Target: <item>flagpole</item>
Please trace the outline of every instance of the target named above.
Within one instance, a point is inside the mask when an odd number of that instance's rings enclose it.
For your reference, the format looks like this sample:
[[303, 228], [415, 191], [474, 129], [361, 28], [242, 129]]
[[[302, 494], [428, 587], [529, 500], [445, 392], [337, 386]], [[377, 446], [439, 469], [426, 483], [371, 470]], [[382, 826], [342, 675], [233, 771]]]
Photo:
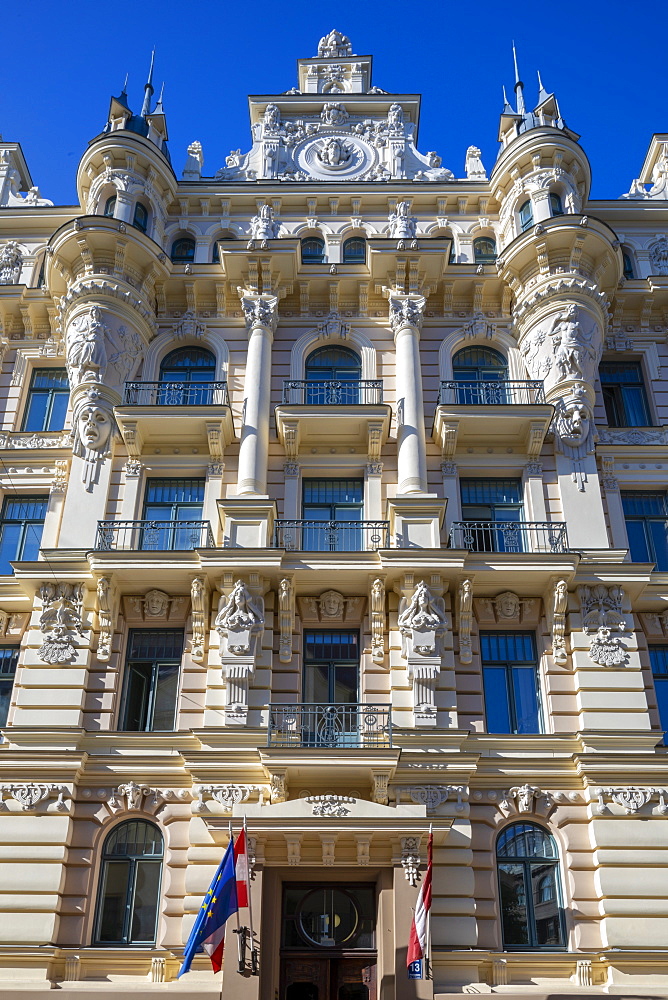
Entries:
[[250, 881], [250, 865], [248, 864], [249, 854], [250, 856], [246, 814], [243, 815], [243, 826], [247, 861], [246, 868], [246, 879], [248, 902], [250, 932], [251, 954], [251, 970], [253, 975], [258, 974], [257, 951], [255, 945], [253, 921], [252, 901]]
[[[245, 956], [242, 943], [242, 935], [239, 914], [239, 909], [237, 906], [236, 915], [236, 927], [238, 951], [238, 971], [242, 974], [245, 970]], [[233, 838], [232, 821], [230, 818], [229, 823], [229, 834], [230, 842], [233, 843]]]
[[[425, 979], [428, 980], [432, 979], [431, 972], [431, 905], [427, 912], [425, 946]], [[433, 824], [430, 823], [429, 832], [429, 844], [433, 835]]]

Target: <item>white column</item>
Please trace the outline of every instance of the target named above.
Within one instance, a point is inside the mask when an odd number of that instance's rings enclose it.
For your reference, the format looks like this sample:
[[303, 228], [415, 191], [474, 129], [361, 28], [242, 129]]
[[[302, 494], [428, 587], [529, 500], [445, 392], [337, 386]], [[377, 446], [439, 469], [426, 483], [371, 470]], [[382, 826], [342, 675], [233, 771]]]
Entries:
[[271, 347], [278, 318], [278, 297], [266, 294], [261, 295], [238, 288], [249, 336], [245, 380], [245, 395], [238, 470], [237, 495], [247, 495], [266, 496], [270, 408]]
[[395, 349], [398, 440], [398, 494], [427, 493], [426, 448], [419, 341], [425, 303], [423, 295], [390, 293], [390, 323], [395, 337]]

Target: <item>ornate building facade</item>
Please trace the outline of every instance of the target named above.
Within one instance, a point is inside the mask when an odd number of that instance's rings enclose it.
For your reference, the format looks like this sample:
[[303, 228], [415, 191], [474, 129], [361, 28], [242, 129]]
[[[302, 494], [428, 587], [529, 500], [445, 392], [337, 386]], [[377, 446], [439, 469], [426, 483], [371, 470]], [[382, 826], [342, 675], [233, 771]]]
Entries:
[[[423, 1000], [464, 992], [668, 994], [668, 765], [662, 735], [668, 723], [668, 405], [662, 373], [668, 363], [668, 135], [654, 135], [639, 177], [623, 198], [592, 202], [587, 155], [543, 84], [531, 111], [520, 78], [500, 117], [498, 159], [491, 170], [469, 146], [463, 178], [416, 144], [420, 97], [389, 94], [372, 84], [370, 59], [333, 31], [299, 65], [295, 89], [249, 99], [252, 144], [206, 175], [201, 144], [191, 143], [180, 180], [170, 162], [165, 114], [148, 81], [140, 114], [122, 92], [78, 164], [78, 207], [56, 207], [34, 187], [19, 143], [0, 141], [0, 296], [3, 425], [0, 438], [0, 723], [0, 988], [6, 992], [213, 996], [221, 989], [204, 956], [176, 983], [185, 941], [230, 833], [246, 815], [252, 845], [254, 932], [259, 971], [230, 933], [222, 987], [225, 1000]], [[431, 979], [408, 981], [404, 957], [431, 824], [434, 831]]]

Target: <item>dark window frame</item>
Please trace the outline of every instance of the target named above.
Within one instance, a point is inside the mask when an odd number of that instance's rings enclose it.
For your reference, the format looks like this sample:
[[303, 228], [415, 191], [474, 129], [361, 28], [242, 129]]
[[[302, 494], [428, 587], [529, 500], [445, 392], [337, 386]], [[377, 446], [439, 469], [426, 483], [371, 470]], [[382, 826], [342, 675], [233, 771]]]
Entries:
[[106, 199], [103, 214], [106, 217], [113, 218], [117, 201], [117, 196], [114, 194]]
[[[183, 629], [149, 629], [129, 629], [127, 641], [124, 669], [123, 686], [118, 728], [118, 732], [175, 732], [181, 681], [183, 651], [185, 644], [185, 634]], [[156, 705], [160, 689], [165, 680], [165, 667], [172, 672], [167, 674], [167, 681], [176, 674], [176, 681], [173, 697], [172, 723], [170, 727], [155, 728]], [[132, 655], [134, 643], [148, 640], [151, 635], [166, 637], [173, 640], [171, 655]], [[129, 726], [131, 713], [138, 717], [138, 724]], [[134, 691], [135, 681], [143, 681], [142, 690]]]
[[19, 645], [0, 644], [0, 729], [6, 726], [18, 664], [20, 649]]
[[[668, 536], [666, 540], [666, 551], [663, 555], [657, 545], [668, 528], [668, 494], [660, 491], [624, 490], [621, 493], [622, 506], [632, 562], [655, 562], [657, 572], [668, 572]], [[653, 501], [657, 503], [657, 510], [653, 512], [649, 510], [637, 513], [630, 509], [634, 503], [647, 503]], [[637, 536], [637, 529], [631, 530], [630, 526], [642, 526], [642, 539]], [[641, 554], [638, 547], [641, 543], [646, 551]], [[652, 528], [652, 524], [657, 526], [656, 535]], [[658, 509], [660, 505], [664, 510]]]
[[524, 201], [518, 208], [518, 214], [520, 233], [526, 232], [534, 223], [534, 218], [533, 205], [530, 198]]
[[[535, 632], [523, 630], [486, 630], [480, 632], [481, 665], [483, 684], [483, 695], [486, 732], [495, 735], [539, 735], [545, 733], [545, 723], [541, 693], [540, 663], [537, 648]], [[494, 692], [492, 696], [492, 671], [503, 671], [506, 703], [504, 707], [508, 720], [508, 726], [500, 730], [489, 728], [490, 700], [498, 708], [499, 686], [494, 684]], [[532, 725], [528, 728], [523, 724], [519, 713], [518, 698], [518, 691], [521, 687], [520, 679], [531, 672], [534, 682], [533, 688], [535, 713]], [[504, 640], [528, 640], [531, 651], [529, 658], [522, 659], [517, 654], [496, 658], [485, 652], [485, 645], [493, 639], [500, 640], [498, 645], [510, 645]], [[523, 691], [521, 696], [526, 696], [527, 691]]]
[[[496, 836], [495, 849], [502, 941], [504, 951], [521, 951], [526, 950], [557, 951], [564, 950], [567, 946], [567, 937], [564, 914], [563, 892], [559, 851], [556, 839], [548, 830], [534, 822], [516, 821], [505, 826]], [[509, 914], [504, 908], [504, 892], [501, 874], [503, 866], [510, 867], [521, 867], [524, 890], [524, 904], [529, 942], [511, 944], [507, 942], [507, 929], [510, 917], [516, 917], [516, 913]], [[537, 886], [543, 883], [549, 868], [556, 895], [548, 902], [555, 902], [557, 911], [557, 925], [559, 940], [553, 944], [541, 944], [538, 939], [538, 921], [535, 908], [536, 904], [532, 890], [532, 872], [533, 868], [544, 868], [547, 872], [538, 879]], [[550, 843], [554, 856], [523, 854], [508, 854], [500, 852], [499, 846], [514, 828], [521, 830], [523, 836], [534, 831], [539, 832], [543, 840]], [[515, 904], [516, 909], [523, 904]]]
[[[599, 366], [599, 378], [608, 427], [645, 427], [654, 426], [653, 416], [642, 363], [638, 358], [625, 361], [615, 361], [603, 360]], [[617, 379], [611, 378], [606, 382], [606, 374], [613, 375], [616, 370], [621, 376], [625, 371], [630, 373], [635, 372], [638, 378]], [[639, 422], [633, 418], [633, 411], [638, 408], [643, 412], [645, 422]], [[636, 396], [634, 401], [632, 393]]]
[[[32, 369], [29, 389], [24, 410], [21, 430], [32, 433], [63, 431], [65, 424], [69, 402], [70, 388], [66, 368], [57, 368], [41, 367]], [[41, 426], [30, 426], [33, 402], [43, 397], [47, 398]], [[65, 379], [59, 386], [55, 385], [41, 387], [35, 384], [38, 379], [52, 378], [57, 374]], [[62, 420], [55, 419], [55, 424], [60, 422], [61, 426], [51, 426], [54, 419], [54, 409], [56, 414], [62, 411]], [[62, 410], [62, 400], [66, 402]], [[60, 400], [61, 406], [57, 405]]]
[[[347, 264], [362, 264], [366, 263], [366, 240], [360, 236], [354, 236], [344, 241], [342, 248], [342, 263]], [[361, 245], [361, 253], [356, 245]]]
[[[196, 246], [194, 238], [187, 236], [181, 236], [174, 239], [171, 246], [170, 257], [172, 262], [178, 264], [194, 263], [195, 250]], [[184, 250], [187, 244], [187, 252]]]
[[[302, 238], [300, 245], [301, 264], [321, 264], [326, 262], [326, 248], [324, 239], [316, 236], [310, 236]], [[315, 251], [316, 244], [319, 248], [318, 252]], [[308, 246], [312, 243], [312, 249]]]
[[[361, 653], [359, 629], [326, 629], [306, 628], [303, 637], [304, 646], [302, 676], [302, 701], [306, 704], [315, 704], [342, 703], [354, 705], [359, 702]], [[307, 678], [307, 669], [309, 668], [326, 667], [328, 694], [325, 700], [307, 697], [309, 685]], [[337, 671], [339, 667], [343, 669], [354, 667], [357, 675], [355, 697], [350, 699], [341, 699], [334, 697], [337, 686]], [[316, 647], [319, 640], [322, 640], [322, 649], [326, 650], [328, 638], [332, 647], [336, 641], [337, 636], [342, 648], [357, 649], [356, 654], [335, 656], [333, 648], [328, 649], [329, 655], [318, 656], [309, 654], [309, 647]]]
[[[656, 699], [660, 725], [665, 735], [668, 730], [668, 645], [656, 644], [651, 644], [648, 648]], [[659, 653], [664, 654], [659, 662]]]
[[552, 217], [558, 217], [564, 215], [565, 213], [563, 205], [563, 200], [560, 194], [556, 192], [550, 192], [549, 197], [550, 209]]
[[[5, 541], [5, 529], [14, 525], [19, 525], [19, 538], [15, 550], [15, 554], [7, 562], [20, 561], [25, 557], [26, 544], [37, 542], [34, 558], [37, 559], [40, 550], [45, 517], [48, 509], [48, 496], [43, 495], [19, 495], [9, 494], [4, 497], [0, 519], [0, 550], [4, 549]], [[10, 517], [7, 512], [13, 504], [39, 504], [43, 506], [43, 513], [41, 517], [36, 516]], [[34, 538], [32, 530], [40, 525], [39, 539]], [[0, 575], [3, 567], [0, 563]], [[10, 568], [8, 574], [12, 572]]]
[[[497, 247], [495, 239], [490, 236], [482, 236], [473, 239], [474, 262], [478, 264], [490, 264], [495, 263], [497, 256]], [[483, 249], [483, 244], [488, 245], [487, 249]], [[490, 245], [492, 249], [488, 249]]]
[[[156, 824], [140, 818], [125, 820], [113, 828], [105, 838], [101, 854], [93, 940], [94, 945], [104, 947], [146, 947], [155, 945], [161, 908], [161, 894], [163, 877], [164, 839], [162, 832]], [[125, 863], [127, 867], [126, 885], [120, 922], [122, 930], [120, 938], [112, 939], [102, 937], [107, 897], [107, 880], [111, 864]], [[152, 868], [160, 867], [155, 884], [154, 900], [155, 914], [153, 932], [151, 938], [133, 939], [133, 924], [136, 913], [138, 874], [144, 875], [147, 866]], [[140, 827], [155, 830], [159, 838], [160, 852], [142, 853], [136, 851], [114, 852], [113, 849], [125, 827], [130, 832], [135, 823], [135, 843], [139, 842], [138, 832]], [[153, 837], [153, 844], [157, 843], [157, 838]], [[144, 832], [144, 844], [147, 836]]]
[[[142, 202], [138, 201], [135, 204], [133, 215], [133, 226], [143, 233], [147, 233], [149, 218], [149, 210]], [[141, 219], [137, 216], [144, 212], [144, 217]]]

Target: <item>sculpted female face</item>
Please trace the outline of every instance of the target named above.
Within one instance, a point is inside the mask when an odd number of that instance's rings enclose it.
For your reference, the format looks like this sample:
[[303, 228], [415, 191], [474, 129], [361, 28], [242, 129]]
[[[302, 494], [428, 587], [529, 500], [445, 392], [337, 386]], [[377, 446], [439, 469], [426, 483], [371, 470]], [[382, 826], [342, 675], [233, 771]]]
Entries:
[[81, 441], [87, 449], [104, 450], [110, 438], [112, 427], [111, 418], [108, 412], [100, 406], [93, 403], [89, 403], [80, 410], [78, 417], [78, 428]]

